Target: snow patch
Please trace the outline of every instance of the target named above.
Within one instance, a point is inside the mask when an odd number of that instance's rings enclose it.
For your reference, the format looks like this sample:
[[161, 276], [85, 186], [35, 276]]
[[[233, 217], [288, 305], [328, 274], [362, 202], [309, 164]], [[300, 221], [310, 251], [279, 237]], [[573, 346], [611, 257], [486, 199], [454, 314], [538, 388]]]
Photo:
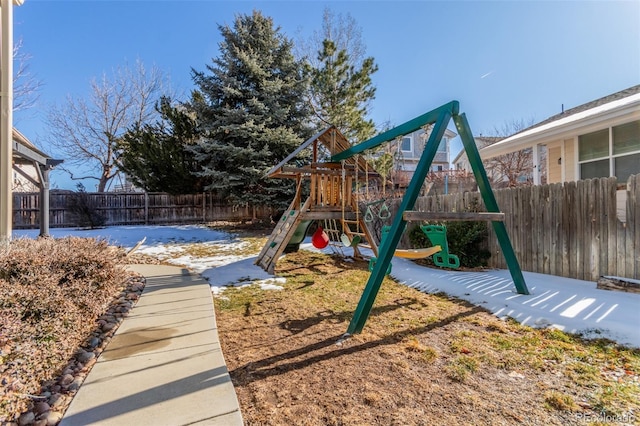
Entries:
[[[466, 272], [422, 267], [406, 259], [394, 258], [391, 276], [399, 282], [426, 293], [443, 293], [485, 308], [501, 319], [513, 318], [521, 323], [535, 327], [552, 327], [588, 338], [607, 338], [625, 345], [640, 347], [640, 294], [596, 289], [597, 283], [528, 272], [523, 272], [531, 296], [516, 294], [509, 270], [493, 270], [481, 272]], [[99, 238], [124, 247], [132, 247], [143, 238], [148, 237], [140, 251], [186, 267], [202, 275], [210, 283], [212, 293], [218, 297], [229, 286], [257, 285], [266, 290], [280, 290], [287, 279], [275, 277], [254, 264], [256, 256], [235, 256], [233, 252], [241, 252], [245, 244], [230, 234], [201, 226], [128, 226], [112, 227], [95, 230], [51, 229], [52, 237], [76, 236]], [[186, 246], [197, 242], [216, 246], [215, 255], [203, 257], [189, 255]], [[15, 237], [37, 238], [39, 230], [14, 230]], [[330, 246], [322, 250], [315, 249], [307, 238], [300, 248], [332, 254], [335, 249]], [[353, 256], [353, 249], [340, 247], [345, 256]], [[365, 256], [372, 256], [371, 251], [360, 249]]]

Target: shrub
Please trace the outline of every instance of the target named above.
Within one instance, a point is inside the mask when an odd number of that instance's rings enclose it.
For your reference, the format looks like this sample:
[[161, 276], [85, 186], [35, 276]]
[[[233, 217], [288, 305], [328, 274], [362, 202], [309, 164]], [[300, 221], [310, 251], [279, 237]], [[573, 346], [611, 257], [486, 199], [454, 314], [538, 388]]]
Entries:
[[[447, 239], [449, 247], [449, 252], [458, 256], [462, 267], [473, 267], [486, 266], [487, 262], [490, 257], [490, 252], [482, 246], [486, 243], [488, 232], [488, 228], [486, 222], [456, 222], [442, 222], [447, 228]], [[409, 238], [413, 247], [419, 248], [430, 247], [431, 244], [428, 238], [422, 231], [419, 225], [415, 225], [409, 231]]]
[[75, 225], [82, 228], [88, 228], [93, 229], [104, 226], [106, 223], [106, 217], [99, 212], [96, 207], [94, 202], [86, 191], [84, 185], [81, 183], [77, 183], [77, 191], [72, 194], [68, 199], [67, 204], [68, 209], [71, 214], [71, 218]]
[[103, 314], [125, 284], [128, 274], [119, 263], [124, 252], [115, 250], [103, 241], [71, 237], [60, 239], [17, 239], [12, 241], [6, 249], [0, 249], [0, 347], [0, 407], [0, 423], [4, 424], [13, 414], [23, 412], [28, 402], [24, 395], [38, 394], [42, 382], [52, 379], [73, 355], [76, 350], [95, 328], [97, 317]]

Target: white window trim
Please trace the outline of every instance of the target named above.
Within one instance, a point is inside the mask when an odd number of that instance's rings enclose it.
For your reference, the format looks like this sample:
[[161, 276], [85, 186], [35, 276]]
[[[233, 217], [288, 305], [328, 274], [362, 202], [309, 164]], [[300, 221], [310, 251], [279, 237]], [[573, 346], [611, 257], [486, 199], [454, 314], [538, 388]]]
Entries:
[[613, 126], [610, 126], [608, 130], [609, 130], [608, 134], [609, 138], [609, 171], [610, 177], [614, 176], [613, 170], [614, 170], [613, 148]]
[[[566, 182], [566, 163], [567, 163], [565, 147], [566, 147], [566, 139], [562, 139], [561, 146], [560, 145], [561, 154], [560, 152], [561, 164], [561, 182]], [[550, 160], [547, 150], [547, 182], [549, 182], [549, 175], [548, 177], [549, 171], [548, 173], [550, 166], [549, 162]]]
[[[413, 135], [406, 135], [404, 136], [403, 136], [400, 142], [400, 151], [403, 152], [409, 152], [413, 153], [414, 144]], [[404, 150], [403, 147], [404, 143], [403, 143], [405, 138], [409, 138], [410, 142], [410, 149], [408, 150]]]

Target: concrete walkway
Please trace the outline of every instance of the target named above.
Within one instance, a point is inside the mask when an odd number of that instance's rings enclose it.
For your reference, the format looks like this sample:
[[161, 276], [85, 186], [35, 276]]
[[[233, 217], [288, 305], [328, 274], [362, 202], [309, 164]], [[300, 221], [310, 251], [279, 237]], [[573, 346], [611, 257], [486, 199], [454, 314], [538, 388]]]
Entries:
[[120, 326], [107, 348], [101, 355], [73, 400], [60, 425], [64, 426], [81, 425], [221, 425], [230, 426], [243, 424], [236, 395], [228, 373], [219, 343], [210, 288], [206, 281], [181, 268], [161, 265], [135, 265], [130, 268], [146, 277], [146, 286], [137, 304]]

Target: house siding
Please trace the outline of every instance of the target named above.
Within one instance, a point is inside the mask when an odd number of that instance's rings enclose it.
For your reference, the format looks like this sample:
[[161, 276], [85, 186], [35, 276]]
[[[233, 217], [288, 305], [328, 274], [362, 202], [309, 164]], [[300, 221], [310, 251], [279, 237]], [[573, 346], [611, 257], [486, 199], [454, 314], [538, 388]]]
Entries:
[[563, 164], [567, 162], [567, 158], [562, 158], [562, 150], [560, 146], [556, 147], [550, 148], [548, 150], [548, 158], [549, 162], [548, 167], [548, 183], [557, 183], [562, 182], [562, 164], [558, 164], [560, 160]]
[[577, 169], [577, 153], [575, 147], [576, 144], [575, 139], [565, 139], [564, 142], [564, 155], [567, 160], [564, 165], [565, 169], [565, 175], [564, 182], [576, 181], [578, 180]]
[[421, 131], [417, 131], [412, 133], [413, 144], [412, 145], [413, 150], [410, 155], [412, 159], [419, 160], [424, 149], [425, 143], [422, 136], [423, 132]]

